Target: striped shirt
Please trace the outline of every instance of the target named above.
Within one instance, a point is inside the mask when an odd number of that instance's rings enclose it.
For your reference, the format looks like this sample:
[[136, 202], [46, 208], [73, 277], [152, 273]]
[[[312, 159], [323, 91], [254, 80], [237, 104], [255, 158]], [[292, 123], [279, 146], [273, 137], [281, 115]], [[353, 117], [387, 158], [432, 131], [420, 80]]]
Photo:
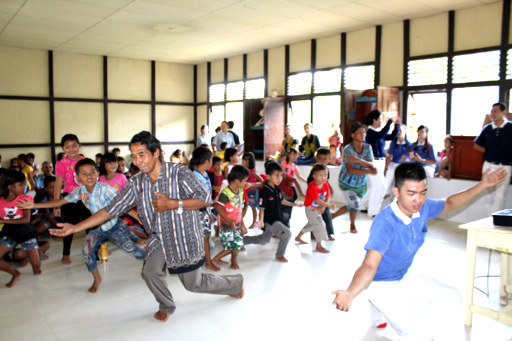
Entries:
[[204, 259], [203, 228], [200, 223], [199, 210], [185, 210], [181, 215], [177, 214], [177, 210], [168, 210], [158, 213], [151, 202], [156, 198], [155, 192], [167, 195], [172, 199], [186, 199], [193, 198], [206, 203], [211, 203], [210, 195], [189, 169], [185, 165], [162, 162], [160, 174], [154, 183], [146, 173], [139, 173], [131, 178], [121, 192], [105, 210], [110, 216], [119, 216], [137, 205], [137, 212], [146, 232], [149, 236], [146, 249], [146, 259], [162, 246], [167, 266], [174, 273], [179, 273], [181, 269], [191, 269], [196, 264], [202, 264]]

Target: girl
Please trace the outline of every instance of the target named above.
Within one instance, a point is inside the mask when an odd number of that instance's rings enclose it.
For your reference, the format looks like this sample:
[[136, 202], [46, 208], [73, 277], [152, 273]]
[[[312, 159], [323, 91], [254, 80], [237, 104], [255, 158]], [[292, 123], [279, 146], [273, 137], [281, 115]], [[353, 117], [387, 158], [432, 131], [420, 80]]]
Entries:
[[227, 148], [225, 151], [224, 157], [224, 161], [228, 163], [225, 165], [223, 170], [225, 179], [227, 179], [229, 174], [230, 173], [232, 168], [237, 164], [238, 164], [239, 158], [239, 154], [237, 149], [235, 148]]
[[418, 137], [417, 141], [411, 144], [409, 148], [409, 158], [411, 162], [414, 161], [420, 162], [423, 166], [426, 172], [428, 177], [433, 177], [435, 171], [436, 161], [435, 153], [432, 145], [428, 141], [428, 134], [429, 130], [427, 126], [421, 125], [417, 128]]
[[249, 199], [249, 206], [251, 207], [253, 215], [253, 221], [250, 228], [255, 228], [257, 220], [257, 208], [259, 208], [259, 188], [263, 187], [264, 181], [261, 177], [256, 170], [256, 163], [254, 154], [252, 152], [248, 152], [243, 155], [242, 161], [242, 165], [249, 169], [250, 175], [248, 181], [249, 186], [246, 191]]
[[[54, 193], [54, 198], [60, 198], [62, 189], [67, 196], [72, 190], [80, 185], [76, 180], [75, 166], [78, 161], [85, 158], [79, 154], [80, 144], [77, 136], [73, 134], [65, 134], [61, 140], [61, 146], [64, 152], [64, 156], [55, 164], [55, 173], [56, 177]], [[77, 203], [71, 203], [64, 205], [60, 208], [54, 209], [54, 214], [57, 218], [62, 215], [66, 222], [73, 224], [80, 222], [81, 216], [86, 217], [90, 214], [81, 201]], [[70, 253], [71, 243], [72, 245], [73, 234], [63, 237], [63, 249], [62, 264], [71, 264]]]
[[346, 205], [342, 207], [332, 215], [333, 219], [340, 215], [349, 212], [350, 220], [350, 233], [358, 233], [355, 224], [355, 220], [360, 207], [360, 201], [367, 191], [367, 174], [377, 174], [377, 170], [373, 163], [373, 155], [371, 146], [364, 142], [366, 137], [366, 131], [364, 126], [358, 122], [354, 122], [350, 128], [350, 138], [352, 142], [344, 148], [343, 164], [339, 176], [339, 185], [347, 201]]
[[410, 146], [410, 142], [406, 138], [406, 125], [400, 124], [399, 131], [396, 139], [394, 139], [391, 143], [387, 153], [385, 170], [384, 171], [386, 179], [387, 187], [386, 193], [390, 193], [393, 186], [394, 174], [396, 167], [401, 163], [409, 161], [408, 154], [408, 150]]
[[[281, 167], [283, 168], [283, 179], [280, 185], [285, 200], [294, 203], [297, 199], [300, 192], [300, 196], [305, 196], [304, 195], [297, 181], [297, 178], [306, 183], [307, 183], [306, 179], [301, 176], [298, 168], [295, 163], [298, 157], [298, 151], [294, 148], [290, 148], [286, 156], [286, 160], [281, 163]], [[282, 222], [289, 227], [289, 221], [291, 217], [292, 209], [294, 207], [288, 206], [282, 206], [283, 218]]]
[[330, 164], [337, 165], [341, 164], [341, 147], [343, 144], [343, 137], [337, 128], [335, 122], [332, 122], [331, 125], [333, 132], [333, 134], [328, 138], [327, 142], [329, 143], [330, 155]]
[[451, 179], [451, 174], [453, 155], [454, 142], [453, 138], [449, 135], [445, 136], [444, 144], [445, 148], [441, 154], [441, 161], [439, 169], [439, 173], [435, 174], [435, 177], [441, 177], [445, 178], [449, 180]]
[[0, 243], [0, 270], [4, 271], [12, 275], [11, 280], [5, 285], [10, 288], [14, 286], [16, 282], [22, 279], [22, 275], [2, 259], [4, 255], [13, 249], [17, 244], [21, 244], [21, 249], [27, 253], [35, 275], [40, 275], [42, 272], [40, 268], [39, 247], [36, 239], [37, 235], [35, 228], [30, 222], [31, 215], [29, 209], [21, 210], [15, 205], [21, 200], [33, 200], [31, 196], [24, 194], [26, 179], [24, 174], [20, 172], [12, 170], [8, 170], [3, 173], [0, 188], [0, 224], [4, 224], [2, 229]]
[[99, 168], [100, 177], [99, 178], [99, 182], [108, 184], [114, 188], [118, 194], [119, 194], [126, 184], [127, 182], [126, 176], [119, 171], [118, 163], [117, 158], [113, 153], [105, 153], [101, 158]]
[[186, 152], [179, 149], [176, 149], [171, 156], [170, 159], [171, 162], [179, 164], [183, 164], [188, 165], [190, 162], [190, 158], [188, 157]]

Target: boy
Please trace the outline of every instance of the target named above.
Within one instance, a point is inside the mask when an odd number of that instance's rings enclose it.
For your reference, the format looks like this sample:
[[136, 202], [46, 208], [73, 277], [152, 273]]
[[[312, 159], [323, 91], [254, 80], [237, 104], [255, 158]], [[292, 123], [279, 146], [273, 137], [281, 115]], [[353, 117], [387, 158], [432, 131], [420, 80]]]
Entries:
[[315, 164], [312, 169], [314, 181], [309, 184], [306, 194], [304, 205], [306, 207], [305, 211], [308, 222], [294, 240], [302, 244], [308, 244], [301, 239], [302, 235], [312, 230], [317, 241], [316, 251], [322, 253], [329, 253], [330, 251], [324, 248], [321, 243], [322, 241], [328, 239], [325, 224], [321, 217], [326, 208], [335, 209], [336, 205], [329, 204], [330, 194], [329, 187], [327, 183], [327, 167], [322, 164]]
[[31, 190], [35, 188], [35, 185], [33, 177], [34, 175], [34, 171], [32, 167], [28, 164], [28, 158], [26, 154], [19, 154], [18, 157], [18, 163], [21, 171], [25, 176], [27, 180], [28, 189]]
[[[212, 161], [212, 169], [208, 174], [212, 187], [212, 201], [215, 203], [220, 193], [222, 185], [224, 178], [224, 174], [222, 171], [222, 159], [217, 156], [213, 156]], [[214, 205], [212, 212], [212, 221], [217, 220], [218, 214]], [[219, 237], [219, 233], [218, 220], [217, 225], [214, 225], [215, 233], [215, 237]]]
[[[328, 236], [328, 240], [333, 241], [335, 240], [333, 227], [331, 210], [326, 207], [324, 213], [322, 214], [322, 218], [326, 226]], [[315, 156], [317, 163], [322, 164], [326, 166], [329, 164], [331, 155], [329, 150], [325, 148], [319, 148]], [[308, 186], [313, 180], [314, 182], [313, 176], [313, 172], [311, 171], [307, 179]], [[327, 182], [330, 192], [330, 196], [332, 196], [333, 190], [330, 184]], [[331, 178], [330, 177], [330, 173], [327, 167], [327, 179]]]
[[[49, 176], [44, 179], [43, 187], [43, 191], [37, 193], [34, 199], [34, 203], [43, 203], [48, 202], [54, 200], [54, 188], [56, 177], [52, 176]], [[50, 228], [56, 228], [57, 222], [53, 213], [53, 210], [47, 209], [40, 209], [39, 212], [41, 216], [41, 220], [35, 224], [36, 232], [37, 230], [38, 235], [43, 233]]]
[[[97, 182], [98, 174], [96, 163], [90, 159], [82, 159], [76, 163], [75, 168], [76, 176], [81, 185], [77, 187], [64, 198], [43, 203], [35, 204], [27, 200], [18, 206], [22, 208], [45, 208], [60, 207], [68, 203], [82, 201], [85, 206], [94, 214], [109, 204], [117, 194], [114, 188], [106, 184]], [[107, 239], [112, 241], [129, 254], [140, 260], [144, 259], [145, 255], [145, 251], [134, 245], [130, 238], [126, 228], [118, 218], [113, 218], [102, 224], [97, 228], [90, 230], [85, 240], [82, 255], [82, 257], [89, 271], [93, 274], [94, 281], [88, 291], [92, 293], [96, 293], [102, 281], [102, 279], [97, 268], [96, 257], [96, 253], [100, 245]]]
[[245, 244], [268, 244], [273, 236], [280, 238], [276, 255], [276, 260], [285, 263], [289, 261], [284, 257], [287, 245], [291, 237], [291, 233], [288, 227], [283, 224], [282, 219], [282, 205], [289, 206], [301, 207], [301, 204], [293, 203], [284, 200], [279, 186], [282, 180], [283, 174], [283, 170], [280, 165], [275, 162], [271, 162], [266, 165], [265, 171], [267, 178], [264, 186], [259, 190], [259, 219], [256, 226], [264, 229], [262, 234], [254, 236], [244, 236], [243, 240]]
[[224, 250], [214, 257], [212, 262], [216, 264], [229, 264], [221, 260], [224, 257], [231, 254], [231, 269], [240, 269], [237, 260], [238, 251], [243, 248], [243, 240], [242, 235], [248, 232], [244, 224], [242, 218], [242, 209], [245, 202], [245, 198], [243, 189], [247, 182], [250, 175], [248, 169], [240, 165], [235, 165], [232, 169], [228, 176], [228, 186], [223, 189], [219, 195], [216, 206], [219, 217], [220, 227], [220, 237]]

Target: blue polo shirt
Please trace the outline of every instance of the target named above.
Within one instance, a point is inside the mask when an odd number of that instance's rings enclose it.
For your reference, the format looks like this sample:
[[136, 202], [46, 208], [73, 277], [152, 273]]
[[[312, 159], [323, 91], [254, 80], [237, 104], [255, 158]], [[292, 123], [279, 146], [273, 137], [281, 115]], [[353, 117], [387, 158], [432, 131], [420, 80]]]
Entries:
[[395, 125], [395, 127], [391, 134], [387, 134], [393, 121], [389, 119], [385, 126], [379, 131], [375, 130], [372, 126], [369, 127], [366, 134], [366, 138], [365, 142], [371, 145], [373, 151], [374, 157], [378, 159], [386, 157], [384, 149], [386, 140], [392, 140], [396, 138], [399, 132], [398, 125]]
[[484, 156], [484, 160], [490, 162], [508, 165], [512, 165], [512, 122], [506, 121], [499, 127], [495, 126], [491, 123], [485, 126], [478, 137], [473, 141], [478, 145], [485, 148]]
[[403, 144], [400, 144], [395, 138], [395, 140], [391, 142], [388, 152], [389, 155], [392, 155], [392, 159], [391, 161], [395, 163], [401, 163], [402, 156], [406, 156], [405, 162], [409, 161], [408, 153], [408, 149], [409, 149], [411, 143], [405, 139]]
[[402, 279], [410, 267], [417, 252], [424, 242], [427, 229], [427, 220], [436, 218], [444, 209], [446, 201], [427, 198], [425, 203], [419, 212], [413, 215], [412, 219], [408, 217], [403, 213], [399, 209], [396, 201], [389, 205], [374, 218], [370, 231], [370, 236], [365, 246], [365, 250], [375, 250], [382, 254], [382, 259], [374, 277], [374, 281], [396, 281]]

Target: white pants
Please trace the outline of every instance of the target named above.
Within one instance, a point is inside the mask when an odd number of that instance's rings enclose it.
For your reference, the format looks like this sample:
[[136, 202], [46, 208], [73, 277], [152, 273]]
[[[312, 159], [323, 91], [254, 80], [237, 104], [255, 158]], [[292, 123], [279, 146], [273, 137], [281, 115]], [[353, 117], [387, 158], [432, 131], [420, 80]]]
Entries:
[[395, 170], [400, 164], [401, 163], [390, 162], [388, 166], [388, 167], [385, 178], [386, 178], [386, 185], [387, 185], [385, 193], [388, 194], [388, 193], [392, 193], [392, 189], [394, 186], [394, 174]]
[[409, 340], [417, 341], [426, 340], [433, 340], [435, 335], [442, 332], [444, 326], [443, 322], [447, 322], [447, 317], [452, 315], [461, 302], [460, 293], [455, 289], [428, 277], [406, 275], [402, 280], [389, 282], [372, 282], [367, 290], [372, 316], [372, 324], [376, 326], [387, 321], [395, 331], [399, 334], [402, 341]]
[[384, 176], [385, 163], [385, 159], [380, 160], [374, 160], [373, 164], [377, 169], [377, 174], [367, 174], [367, 181], [368, 189], [366, 194], [362, 199], [361, 206], [368, 206], [368, 216], [372, 216], [376, 215], [381, 211], [383, 199], [385, 194], [386, 188], [386, 180]]
[[507, 171], [507, 175], [504, 181], [500, 182], [499, 184], [492, 188], [486, 189], [486, 206], [488, 214], [490, 215], [495, 212], [502, 210], [504, 207], [506, 193], [509, 186], [512, 172], [512, 166], [500, 166], [492, 164], [489, 162], [485, 161], [482, 168], [482, 173], [490, 168], [491, 172], [501, 167], [502, 167]]

